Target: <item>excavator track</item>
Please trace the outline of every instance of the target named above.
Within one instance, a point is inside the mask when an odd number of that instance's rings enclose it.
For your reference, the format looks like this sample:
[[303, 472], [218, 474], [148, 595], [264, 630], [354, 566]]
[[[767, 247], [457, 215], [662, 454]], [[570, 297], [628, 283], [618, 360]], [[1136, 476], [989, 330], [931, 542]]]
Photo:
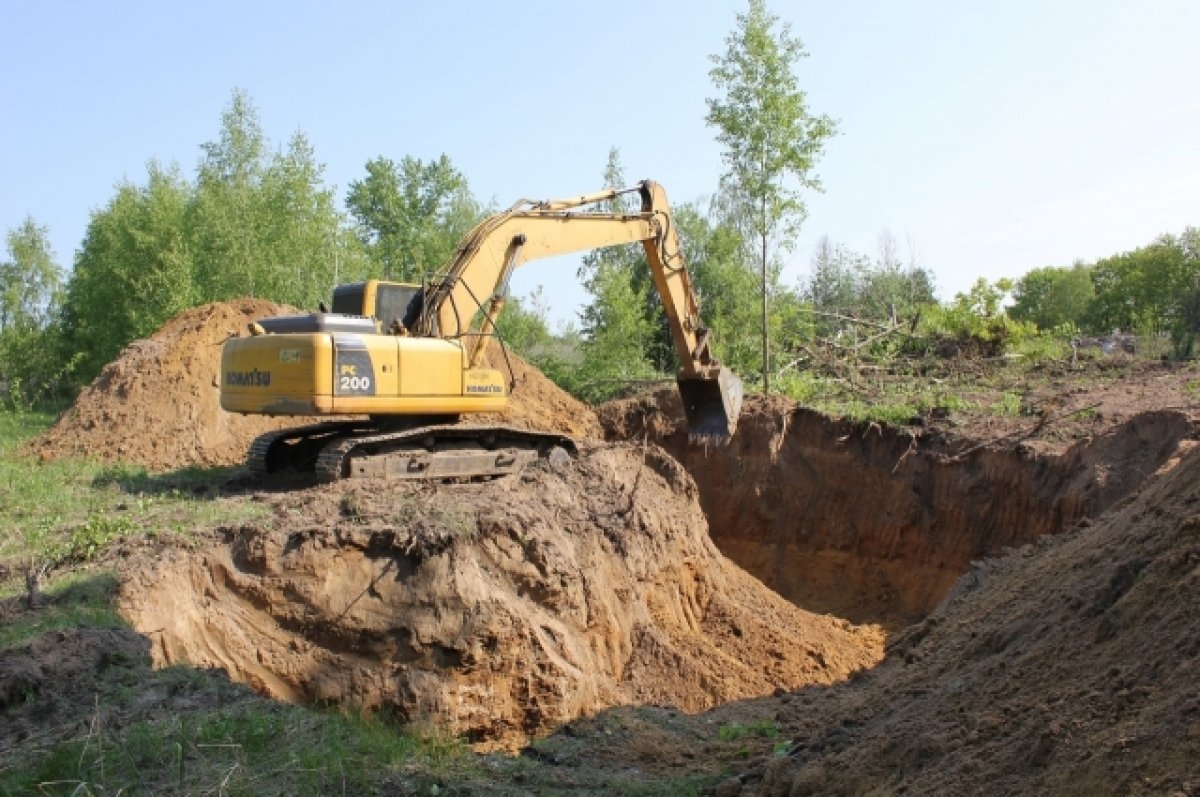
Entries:
[[248, 450], [246, 465], [252, 473], [265, 475], [286, 469], [311, 470], [322, 448], [332, 440], [359, 433], [368, 433], [374, 428], [361, 422], [325, 422], [299, 427], [295, 427], [264, 433], [255, 438]]
[[531, 462], [543, 457], [562, 462], [577, 451], [570, 437], [504, 426], [432, 425], [396, 430], [382, 429], [369, 423], [355, 422], [330, 422], [263, 434], [251, 445], [247, 464], [253, 472], [267, 474], [288, 468], [312, 472], [320, 482], [331, 482], [347, 478], [375, 478], [421, 480], [490, 479], [518, 473]]

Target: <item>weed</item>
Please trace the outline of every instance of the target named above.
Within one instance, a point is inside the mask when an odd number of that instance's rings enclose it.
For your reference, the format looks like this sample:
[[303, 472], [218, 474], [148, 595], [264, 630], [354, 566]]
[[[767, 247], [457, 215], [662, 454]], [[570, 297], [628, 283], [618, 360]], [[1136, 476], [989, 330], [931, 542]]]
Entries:
[[0, 650], [17, 646], [45, 633], [66, 628], [117, 629], [127, 627], [112, 605], [112, 599], [117, 587], [117, 580], [110, 572], [79, 577], [75, 576], [60, 579], [45, 589], [46, 603], [35, 612], [20, 615], [0, 626]]
[[[481, 779], [466, 745], [449, 737], [430, 738], [367, 715], [350, 712], [319, 712], [247, 698], [235, 706], [188, 711], [109, 727], [110, 708], [98, 702], [85, 737], [65, 740], [27, 756], [19, 765], [0, 771], [0, 793], [90, 794], [147, 793], [272, 795], [377, 792], [379, 784], [396, 771], [421, 772], [427, 787], [440, 781]], [[156, 683], [162, 676], [156, 673], [148, 679]]]
[[109, 541], [132, 533], [137, 527], [130, 518], [118, 515], [96, 513], [89, 516], [82, 526], [78, 527], [71, 532], [63, 552], [64, 557], [76, 561], [89, 561], [95, 558]]
[[35, 568], [49, 569], [66, 559], [81, 561], [96, 558], [106, 543], [115, 537], [172, 528], [197, 529], [245, 520], [262, 514], [266, 509], [247, 500], [200, 500], [218, 496], [227, 470], [188, 470], [152, 476], [138, 467], [105, 465], [78, 459], [58, 459], [44, 462], [21, 448], [25, 442], [49, 426], [55, 417], [48, 413], [0, 412], [0, 524], [9, 532], [0, 536], [0, 560], [27, 561]]
[[860, 402], [850, 402], [843, 407], [844, 417], [855, 422], [869, 422], [884, 423], [894, 426], [903, 426], [910, 425], [921, 414], [915, 405], [903, 402], [868, 404]]
[[445, 532], [454, 537], [460, 537], [470, 540], [478, 534], [478, 527], [473, 514], [464, 509], [450, 508], [420, 502], [414, 497], [401, 498], [396, 518], [397, 525], [405, 527], [422, 524], [429, 528]]
[[1005, 392], [993, 406], [992, 409], [998, 415], [1009, 417], [1016, 417], [1021, 414], [1022, 406], [1021, 397], [1015, 393], [1009, 392]]
[[352, 492], [348, 492], [342, 495], [340, 502], [340, 511], [343, 516], [357, 523], [364, 522], [363, 510], [358, 493]]

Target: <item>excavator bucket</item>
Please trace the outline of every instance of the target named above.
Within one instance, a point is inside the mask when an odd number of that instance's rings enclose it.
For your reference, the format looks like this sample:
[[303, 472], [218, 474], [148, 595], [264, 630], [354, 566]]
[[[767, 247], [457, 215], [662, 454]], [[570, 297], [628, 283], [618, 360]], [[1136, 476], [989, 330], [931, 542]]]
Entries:
[[741, 409], [744, 390], [741, 380], [726, 368], [721, 366], [715, 377], [690, 377], [680, 376], [677, 381], [689, 430], [689, 443], [705, 445], [728, 443], [734, 434]]

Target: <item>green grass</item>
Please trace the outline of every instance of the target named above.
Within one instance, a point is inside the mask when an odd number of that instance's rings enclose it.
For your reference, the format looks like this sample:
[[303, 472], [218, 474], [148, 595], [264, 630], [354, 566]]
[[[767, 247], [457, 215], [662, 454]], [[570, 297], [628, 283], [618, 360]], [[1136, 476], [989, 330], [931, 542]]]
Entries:
[[992, 409], [997, 415], [1011, 417], [1018, 417], [1021, 413], [1021, 400], [1020, 396], [1012, 392], [1005, 392], [993, 406]]
[[0, 537], [0, 560], [47, 562], [86, 561], [96, 557], [113, 538], [137, 534], [188, 533], [197, 529], [247, 520], [261, 512], [252, 502], [241, 500], [211, 500], [222, 496], [222, 486], [233, 472], [229, 469], [189, 470], [154, 475], [134, 466], [114, 466], [76, 459], [45, 461], [23, 449], [23, 444], [53, 423], [54, 414], [46, 412], [0, 412], [0, 522], [7, 532]]
[[17, 646], [45, 633], [67, 628], [114, 629], [128, 627], [112, 606], [112, 598], [118, 586], [116, 578], [110, 572], [90, 575], [71, 575], [58, 579], [42, 593], [42, 603], [36, 612], [24, 612], [12, 620], [0, 626], [0, 650]]
[[1044, 378], [1039, 371], [1048, 360], [1066, 364], [1058, 349], [1037, 349], [1037, 357], [1023, 355], [1001, 362], [940, 360], [900, 361], [870, 365], [846, 365], [836, 374], [800, 373], [790, 372], [772, 384], [779, 392], [812, 409], [833, 417], [863, 423], [885, 423], [892, 426], [908, 426], [931, 413], [941, 417], [957, 414], [978, 417], [1014, 417], [1022, 414], [1022, 395], [1029, 386]]
[[[118, 722], [119, 712], [100, 703], [87, 719], [86, 731], [0, 767], [0, 794], [83, 795], [134, 794], [188, 795], [193, 794], [266, 795], [377, 793], [381, 784], [393, 779], [402, 779], [422, 794], [438, 794], [437, 784], [482, 779], [484, 772], [465, 744], [429, 738], [378, 719], [354, 713], [315, 711], [245, 699], [230, 706], [189, 711], [125, 724]], [[162, 679], [156, 673], [149, 686]]]

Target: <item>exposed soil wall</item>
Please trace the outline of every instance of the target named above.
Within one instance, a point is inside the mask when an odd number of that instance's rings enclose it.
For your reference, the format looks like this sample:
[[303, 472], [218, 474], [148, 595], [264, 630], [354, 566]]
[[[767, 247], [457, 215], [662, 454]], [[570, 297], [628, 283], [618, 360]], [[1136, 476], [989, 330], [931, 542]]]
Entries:
[[781, 398], [750, 397], [730, 446], [698, 448], [689, 445], [674, 391], [608, 404], [598, 411], [611, 439], [645, 439], [664, 446], [695, 478], [714, 541], [725, 554], [797, 605], [862, 621], [882, 621], [896, 626], [919, 618], [935, 608], [972, 561], [1068, 528], [1085, 517], [1095, 517], [1129, 493], [1175, 454], [1194, 428], [1185, 414], [1167, 410], [1136, 415], [1056, 454], [1011, 444], [990, 446], [950, 441], [934, 431], [917, 436], [878, 425], [838, 422]]
[[758, 766], [717, 790], [720, 795], [929, 794], [1195, 795], [1200, 790], [1200, 588], [1200, 452], [1195, 452], [1102, 519], [1027, 546], [1001, 559], [979, 563], [959, 582], [946, 606], [893, 641], [886, 664], [842, 688], [805, 690], [789, 699], [778, 715], [785, 732], [797, 741], [789, 754]]
[[429, 486], [365, 481], [270, 497], [275, 516], [269, 522], [226, 531], [217, 544], [194, 550], [167, 549], [126, 574], [121, 594], [122, 613], [152, 636], [156, 662], [215, 666], [277, 698], [386, 707], [407, 718], [428, 718], [477, 742], [510, 746], [601, 708], [628, 703], [671, 705], [693, 712], [722, 702], [837, 680], [877, 663], [882, 653], [882, 631], [803, 611], [778, 597], [721, 556], [708, 538], [694, 483], [673, 459], [654, 446], [601, 445], [585, 448], [578, 460], [555, 467], [539, 463], [519, 478], [479, 484]]

